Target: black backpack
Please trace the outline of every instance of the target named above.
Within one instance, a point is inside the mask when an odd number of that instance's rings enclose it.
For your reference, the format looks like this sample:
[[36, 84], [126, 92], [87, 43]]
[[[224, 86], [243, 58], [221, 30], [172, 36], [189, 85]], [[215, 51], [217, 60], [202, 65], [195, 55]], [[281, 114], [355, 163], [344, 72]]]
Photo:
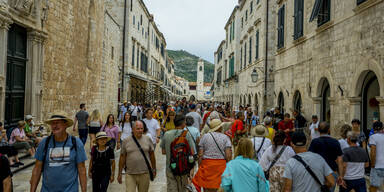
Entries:
[[[42, 172], [44, 171], [44, 167], [46, 159], [47, 152], [48, 150], [48, 146], [52, 136], [54, 135], [50, 134], [52, 135], [48, 136], [45, 142], [43, 154], [42, 168]], [[69, 135], [67, 136], [71, 137], [72, 147], [71, 146], [70, 150], [74, 149], [77, 153], [77, 147], [76, 138], [73, 136]]]

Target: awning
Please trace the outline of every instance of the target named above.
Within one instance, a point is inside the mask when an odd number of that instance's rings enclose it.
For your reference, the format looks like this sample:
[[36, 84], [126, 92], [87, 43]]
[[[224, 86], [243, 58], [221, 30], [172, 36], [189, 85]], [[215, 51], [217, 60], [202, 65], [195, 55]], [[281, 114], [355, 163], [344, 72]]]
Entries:
[[320, 9], [323, 4], [323, 0], [316, 0], [313, 8], [309, 22], [311, 22], [319, 15]]

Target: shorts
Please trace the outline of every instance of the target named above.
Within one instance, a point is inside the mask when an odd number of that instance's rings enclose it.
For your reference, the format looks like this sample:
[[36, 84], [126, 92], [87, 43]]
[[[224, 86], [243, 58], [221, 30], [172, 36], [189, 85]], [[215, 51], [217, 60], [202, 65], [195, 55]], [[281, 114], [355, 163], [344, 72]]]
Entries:
[[374, 187], [381, 187], [379, 186], [384, 185], [384, 168], [372, 168], [370, 174], [370, 185]]
[[96, 134], [100, 131], [100, 127], [89, 127], [89, 134]]

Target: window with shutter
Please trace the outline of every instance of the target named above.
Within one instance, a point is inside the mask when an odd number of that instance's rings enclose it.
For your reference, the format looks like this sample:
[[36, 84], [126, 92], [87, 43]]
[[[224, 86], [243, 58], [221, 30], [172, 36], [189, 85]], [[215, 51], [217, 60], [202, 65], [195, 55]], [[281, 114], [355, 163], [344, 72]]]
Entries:
[[294, 38], [295, 40], [303, 36], [303, 12], [304, 0], [295, 0], [294, 3]]
[[248, 44], [244, 43], [244, 61], [243, 65], [244, 63], [244, 69], [246, 67], [247, 59], [247, 45]]
[[250, 4], [250, 14], [252, 14], [253, 10], [253, 1], [251, 1]]
[[131, 64], [134, 68], [135, 62], [135, 45], [133, 45], [132, 48], [132, 64]]
[[252, 62], [252, 39], [250, 36], [249, 43], [249, 64], [253, 63]]
[[256, 43], [255, 41], [256, 46], [255, 51], [256, 51], [255, 55], [256, 54], [255, 56], [256, 60], [259, 59], [259, 31], [257, 31], [256, 34], [256, 40], [255, 38]]
[[318, 16], [318, 26], [320, 26], [328, 22], [329, 21], [330, 21], [331, 2], [329, 1], [331, 0], [322, 0], [322, 4], [321, 4]]
[[366, 1], [367, 0], [357, 0], [357, 5], [358, 5]]
[[242, 69], [243, 57], [243, 49], [241, 45], [240, 56], [240, 71]]
[[285, 5], [284, 5], [279, 9], [278, 14], [278, 43], [277, 47], [280, 48], [282, 48], [284, 45], [284, 28], [285, 12]]

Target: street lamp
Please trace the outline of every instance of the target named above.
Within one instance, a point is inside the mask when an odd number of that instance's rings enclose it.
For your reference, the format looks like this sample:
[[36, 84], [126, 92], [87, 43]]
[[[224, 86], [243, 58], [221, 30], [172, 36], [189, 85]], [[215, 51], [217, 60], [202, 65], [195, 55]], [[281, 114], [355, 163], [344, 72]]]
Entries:
[[256, 70], [256, 68], [254, 68], [252, 73], [251, 74], [252, 82], [255, 83], [257, 82], [259, 74], [258, 76], [258, 74]]

